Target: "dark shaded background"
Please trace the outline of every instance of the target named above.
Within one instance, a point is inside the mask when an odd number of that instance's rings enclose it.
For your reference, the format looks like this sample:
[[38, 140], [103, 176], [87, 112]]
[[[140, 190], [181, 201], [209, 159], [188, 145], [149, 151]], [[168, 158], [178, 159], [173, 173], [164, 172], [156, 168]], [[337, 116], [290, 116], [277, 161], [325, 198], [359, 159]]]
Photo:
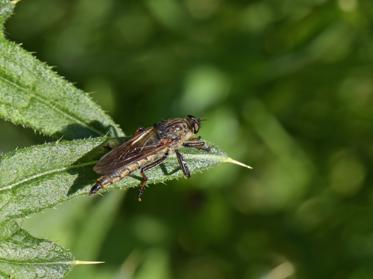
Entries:
[[[139, 126], [147, 126], [160, 119], [192, 113], [207, 119], [201, 131], [203, 137], [215, 143], [233, 157], [254, 166], [253, 172], [230, 165], [223, 165], [188, 179], [151, 187], [145, 194], [145, 202], [138, 204], [135, 190], [126, 194], [116, 191], [94, 200], [83, 198], [37, 215], [22, 224], [37, 236], [53, 240], [71, 249], [79, 260], [105, 260], [106, 264], [93, 267], [77, 267], [68, 278], [271, 278], [373, 278], [373, 207], [372, 176], [368, 170], [372, 168], [373, 110], [373, 2], [369, 0], [277, 0], [259, 1], [193, 0], [176, 1], [165, 0], [123, 1], [117, 0], [23, 0], [18, 5], [14, 15], [7, 24], [7, 35], [43, 61], [55, 67], [56, 71], [86, 91], [130, 134]], [[2, 133], [0, 144], [1, 151], [51, 140], [34, 135], [30, 131], [0, 121]]]

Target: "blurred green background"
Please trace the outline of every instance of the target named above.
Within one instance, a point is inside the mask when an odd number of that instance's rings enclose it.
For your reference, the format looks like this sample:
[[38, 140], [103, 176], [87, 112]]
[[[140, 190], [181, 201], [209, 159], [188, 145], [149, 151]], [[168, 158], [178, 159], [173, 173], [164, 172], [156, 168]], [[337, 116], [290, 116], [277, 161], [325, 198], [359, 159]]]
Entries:
[[[56, 71], [86, 91], [130, 134], [139, 126], [148, 126], [163, 118], [192, 114], [206, 118], [201, 131], [202, 137], [214, 143], [233, 157], [253, 166], [253, 171], [230, 165], [222, 165], [190, 179], [152, 186], [146, 192], [142, 203], [137, 202], [135, 189], [127, 192], [115, 191], [96, 199], [82, 198], [33, 216], [21, 224], [36, 236], [50, 239], [70, 249], [79, 260], [104, 260], [105, 265], [76, 267], [67, 278], [181, 278], [185, 279], [224, 278], [373, 278], [373, 195], [371, 170], [373, 163], [373, 0], [286, 0], [251, 1], [209, 0], [141, 0], [136, 1], [104, 0], [23, 0], [18, 4], [14, 16], [7, 22], [7, 37], [20, 43], [38, 58], [55, 67]], [[5, 152], [18, 147], [54, 140], [35, 135], [30, 131], [1, 121], [0, 151]]]

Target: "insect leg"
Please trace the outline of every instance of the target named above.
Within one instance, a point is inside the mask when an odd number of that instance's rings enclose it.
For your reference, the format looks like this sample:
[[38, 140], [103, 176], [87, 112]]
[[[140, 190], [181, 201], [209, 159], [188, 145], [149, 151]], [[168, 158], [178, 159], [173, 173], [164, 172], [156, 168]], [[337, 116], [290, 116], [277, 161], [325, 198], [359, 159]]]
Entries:
[[190, 171], [186, 163], [182, 154], [177, 150], [175, 150], [176, 155], [178, 160], [179, 166], [180, 164], [181, 169], [186, 177], [189, 178], [190, 176]]
[[202, 150], [209, 151], [210, 149], [210, 147], [204, 142], [200, 140], [197, 140], [193, 141], [187, 141], [182, 145], [185, 147], [189, 147], [196, 148]]
[[145, 171], [157, 166], [166, 160], [168, 156], [168, 152], [161, 157], [162, 158], [155, 160], [157, 161], [152, 162], [145, 166], [140, 169], [140, 173], [143, 179], [142, 180], [140, 184], [140, 188], [138, 194], [138, 201], [142, 201], [142, 199], [141, 198], [145, 190], [148, 179], [148, 178], [145, 173]]

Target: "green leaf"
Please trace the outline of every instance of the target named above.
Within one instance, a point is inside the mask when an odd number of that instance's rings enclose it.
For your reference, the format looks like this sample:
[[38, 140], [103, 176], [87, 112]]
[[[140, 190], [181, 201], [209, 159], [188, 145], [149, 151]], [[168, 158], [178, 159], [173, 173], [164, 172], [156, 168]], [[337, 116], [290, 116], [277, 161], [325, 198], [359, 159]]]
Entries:
[[3, 31], [4, 27], [4, 23], [9, 16], [13, 13], [14, 6], [17, 1], [4, 0], [0, 0], [0, 30], [1, 28], [0, 38], [3, 38], [4, 36]]
[[95, 162], [88, 153], [96, 149], [104, 142], [105, 138], [90, 139], [52, 143], [20, 149], [16, 151], [3, 155], [0, 159], [0, 221], [25, 216], [29, 214], [54, 205], [60, 202], [80, 193], [79, 188], [74, 192], [70, 187], [80, 186], [88, 181], [92, 182], [91, 168]]
[[[92, 169], [97, 160], [107, 151], [102, 145], [106, 140], [105, 136], [99, 138], [58, 142], [25, 148], [3, 155], [0, 159], [0, 221], [23, 217], [49, 207], [78, 195], [87, 195], [97, 176]], [[204, 170], [222, 162], [235, 163], [215, 147], [209, 153], [189, 148], [180, 150], [184, 154], [192, 174]], [[157, 167], [147, 171], [150, 183], [162, 182], [184, 176], [179, 169], [176, 157], [172, 154], [162, 168]], [[139, 186], [139, 176], [135, 172], [135, 176], [127, 177], [108, 189], [119, 187], [124, 188]]]
[[13, 221], [11, 221], [0, 224], [0, 277], [3, 278], [23, 279], [34, 278], [49, 278], [54, 279], [61, 278], [77, 263], [70, 252], [66, 250], [54, 243], [49, 241], [35, 238], [19, 227], [17, 223]]
[[[88, 209], [89, 215], [80, 221], [81, 228], [77, 233], [71, 249], [73, 250], [76, 257], [86, 259], [94, 259], [98, 258], [100, 251], [104, 244], [104, 242], [117, 216], [118, 208], [122, 205], [122, 201], [125, 193], [112, 192], [105, 194], [104, 198], [100, 198], [99, 202], [91, 203]], [[83, 269], [74, 269], [69, 275], [69, 279], [92, 278], [96, 276], [98, 279], [94, 265]]]
[[120, 129], [104, 111], [90, 99], [88, 95], [74, 86], [52, 71], [50, 67], [39, 61], [16, 44], [2, 39], [0, 46], [0, 117], [17, 124], [32, 128], [40, 133], [51, 136], [54, 135], [58, 136], [63, 135], [67, 138], [84, 138], [84, 137], [105, 135], [108, 131], [114, 129], [116, 134], [120, 137], [124, 135]]

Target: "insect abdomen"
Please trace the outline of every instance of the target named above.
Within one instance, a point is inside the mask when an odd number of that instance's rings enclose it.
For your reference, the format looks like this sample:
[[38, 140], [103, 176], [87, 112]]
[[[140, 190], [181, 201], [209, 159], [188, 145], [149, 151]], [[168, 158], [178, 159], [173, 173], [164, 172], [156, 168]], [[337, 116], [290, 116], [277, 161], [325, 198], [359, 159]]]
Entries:
[[120, 172], [116, 172], [110, 175], [105, 176], [101, 176], [101, 177], [97, 179], [95, 185], [91, 188], [90, 193], [90, 194], [94, 194], [101, 189], [103, 189], [114, 183], [118, 182], [119, 181], [130, 174], [132, 172], [134, 172], [127, 169], [127, 168]]
[[153, 160], [157, 158], [157, 156], [156, 155], [152, 155], [140, 160], [134, 162], [126, 166], [122, 169], [116, 171], [112, 174], [110, 175], [106, 175], [99, 178], [97, 180], [94, 186], [90, 189], [90, 194], [94, 194], [101, 189], [103, 189], [119, 181], [135, 171], [146, 165], [152, 161]]

